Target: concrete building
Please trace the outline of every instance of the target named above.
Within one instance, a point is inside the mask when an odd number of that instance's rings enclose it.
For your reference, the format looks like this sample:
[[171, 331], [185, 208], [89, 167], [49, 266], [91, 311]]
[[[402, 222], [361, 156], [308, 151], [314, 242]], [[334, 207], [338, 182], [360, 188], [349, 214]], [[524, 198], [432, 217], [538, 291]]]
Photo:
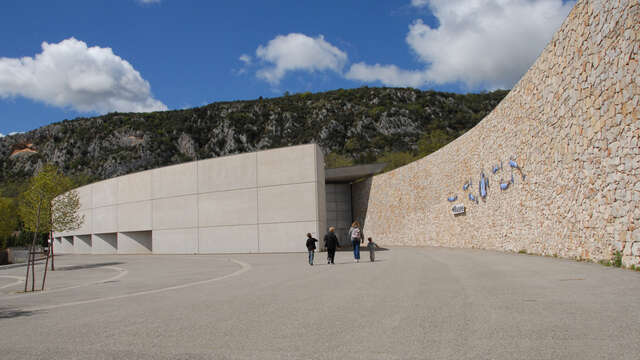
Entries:
[[54, 248], [56, 253], [102, 254], [146, 254], [249, 253], [306, 251], [304, 245], [305, 233], [310, 232], [321, 240], [327, 228], [327, 216], [344, 236], [352, 219], [350, 181], [379, 170], [380, 166], [359, 166], [334, 170], [326, 178], [322, 151], [316, 144], [290, 147], [202, 160], [145, 171], [94, 183], [77, 189], [81, 202], [81, 213], [85, 219], [83, 225], [75, 231], [54, 234]]

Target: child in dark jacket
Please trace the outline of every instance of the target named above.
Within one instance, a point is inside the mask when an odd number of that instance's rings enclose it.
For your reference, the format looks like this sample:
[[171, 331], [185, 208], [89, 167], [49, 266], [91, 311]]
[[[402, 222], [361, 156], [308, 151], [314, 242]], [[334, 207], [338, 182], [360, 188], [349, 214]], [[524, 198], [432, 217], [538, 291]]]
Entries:
[[336, 249], [339, 244], [337, 236], [335, 234], [335, 227], [329, 227], [329, 232], [324, 236], [324, 240], [325, 246], [327, 250], [327, 264], [335, 264], [334, 262]]
[[311, 233], [307, 233], [306, 247], [308, 248], [309, 263], [312, 267], [313, 263], [314, 257], [314, 252], [316, 248], [316, 244], [314, 243], [318, 242], [318, 240], [312, 237]]
[[375, 261], [375, 249], [378, 248], [379, 248], [377, 244], [373, 242], [371, 237], [369, 237], [367, 246], [369, 250], [370, 254], [370, 261], [373, 262]]

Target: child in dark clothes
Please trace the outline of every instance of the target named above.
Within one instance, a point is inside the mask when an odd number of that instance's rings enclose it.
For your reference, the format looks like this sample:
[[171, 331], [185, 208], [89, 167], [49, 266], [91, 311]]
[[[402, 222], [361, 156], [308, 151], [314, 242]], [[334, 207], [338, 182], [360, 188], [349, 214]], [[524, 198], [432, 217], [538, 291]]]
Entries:
[[373, 242], [371, 237], [368, 237], [368, 242], [367, 247], [369, 248], [370, 256], [370, 261], [373, 262], [375, 261], [375, 249], [380, 247], [375, 243]]
[[314, 252], [316, 248], [316, 244], [314, 243], [318, 242], [318, 240], [312, 237], [311, 233], [307, 233], [307, 237], [306, 246], [308, 250], [309, 261], [309, 265], [313, 265], [314, 256]]

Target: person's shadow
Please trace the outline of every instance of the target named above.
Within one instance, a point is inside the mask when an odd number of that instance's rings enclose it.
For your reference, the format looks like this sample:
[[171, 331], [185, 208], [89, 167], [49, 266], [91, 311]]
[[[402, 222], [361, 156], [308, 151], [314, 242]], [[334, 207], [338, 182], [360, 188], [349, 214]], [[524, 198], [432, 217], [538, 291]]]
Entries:
[[[353, 247], [351, 246], [344, 246], [336, 249], [336, 252], [351, 252], [353, 251]], [[365, 243], [360, 246], [360, 252], [362, 253], [367, 252], [369, 251]], [[376, 247], [376, 252], [379, 251], [390, 251], [390, 249], [382, 247]]]
[[[361, 256], [360, 263], [369, 263], [369, 251], [367, 247], [361, 245], [360, 250]], [[330, 265], [325, 262], [327, 258], [318, 258], [318, 254], [323, 254], [325, 257], [327, 253], [326, 248], [316, 254], [314, 265]], [[346, 261], [342, 258], [346, 255], [342, 255], [341, 259], [335, 260], [335, 265], [344, 265], [353, 264], [353, 257], [349, 257], [348, 261]], [[350, 246], [342, 246], [336, 249], [336, 253], [352, 252], [354, 247]], [[381, 251], [390, 251], [390, 249], [382, 247], [376, 247], [376, 252]], [[384, 262], [384, 259], [376, 259], [373, 263], [380, 262]]]
[[56, 271], [68, 271], [86, 269], [92, 269], [102, 267], [125, 264], [122, 262], [107, 262], [103, 263], [96, 263], [92, 264], [74, 265], [70, 266], [58, 267], [57, 266]]
[[13, 318], [30, 316], [34, 314], [34, 312], [30, 311], [25, 311], [17, 308], [11, 307], [0, 307], [0, 319], [8, 319]]
[[[314, 261], [314, 266], [331, 266], [350, 265], [354, 264], [353, 258], [351, 257], [347, 260], [343, 259], [335, 260], [335, 264], [328, 264], [324, 261], [326, 260], [320, 260], [319, 263], [317, 257]], [[385, 262], [387, 260], [383, 259], [377, 259], [373, 262], [370, 261], [368, 255], [365, 257], [361, 257], [360, 262], [360, 264], [373, 263]]]

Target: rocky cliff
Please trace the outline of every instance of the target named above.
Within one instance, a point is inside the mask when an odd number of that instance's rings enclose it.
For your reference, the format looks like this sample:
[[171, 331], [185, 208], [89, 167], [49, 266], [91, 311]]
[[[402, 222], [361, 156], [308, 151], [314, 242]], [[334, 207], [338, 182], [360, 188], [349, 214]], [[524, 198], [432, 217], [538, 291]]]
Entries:
[[104, 179], [133, 172], [192, 160], [304, 143], [318, 143], [326, 154], [333, 152], [356, 162], [371, 162], [390, 152], [416, 152], [418, 140], [425, 135], [437, 130], [449, 140], [461, 135], [492, 110], [505, 95], [506, 91], [466, 95], [395, 88], [363, 88], [313, 94], [309, 93], [249, 101], [220, 102], [193, 109], [151, 113], [114, 113], [96, 117], [62, 121], [26, 133], [0, 138], [0, 183], [29, 176], [45, 162], [53, 163], [69, 175], [83, 175], [87, 181]]

